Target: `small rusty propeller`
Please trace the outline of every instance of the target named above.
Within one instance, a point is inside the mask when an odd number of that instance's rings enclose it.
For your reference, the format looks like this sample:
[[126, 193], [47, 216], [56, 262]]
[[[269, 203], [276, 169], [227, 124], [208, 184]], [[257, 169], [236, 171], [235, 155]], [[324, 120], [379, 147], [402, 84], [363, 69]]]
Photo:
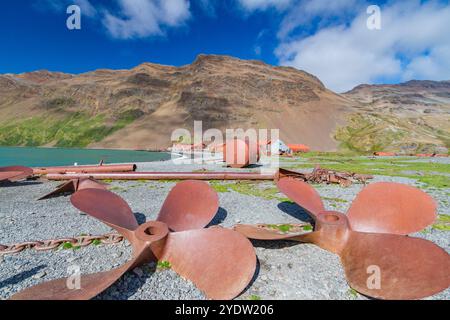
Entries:
[[72, 179], [65, 183], [58, 185], [57, 189], [38, 199], [38, 200], [42, 200], [47, 199], [63, 194], [69, 193], [73, 193], [80, 190], [87, 189], [100, 189], [107, 190], [107, 185], [94, 179], [90, 178], [80, 178], [78, 179]]
[[357, 196], [347, 215], [338, 212], [326, 211], [318, 193], [309, 185], [291, 178], [283, 178], [278, 183], [279, 189], [298, 204], [308, 211], [315, 221], [314, 231], [307, 233], [302, 231], [285, 233], [269, 228], [265, 225], [237, 225], [234, 229], [251, 239], [266, 240], [290, 240], [315, 244], [322, 248], [340, 256], [349, 285], [362, 294], [381, 299], [417, 299], [430, 296], [444, 290], [450, 286], [450, 256], [445, 250], [427, 240], [404, 236], [407, 234], [421, 230], [434, 221], [436, 206], [432, 198], [418, 189], [395, 183], [376, 183], [368, 186]]
[[33, 169], [27, 167], [21, 166], [11, 166], [7, 167], [0, 167], [0, 182], [5, 181], [9, 181], [13, 182], [21, 180], [29, 177], [33, 175]]
[[[131, 209], [123, 199], [110, 191], [99, 189], [86, 189], [78, 191], [71, 197], [72, 204], [80, 210], [105, 223], [118, 231], [131, 243], [133, 250], [133, 258], [123, 266], [110, 271], [81, 276], [81, 290], [68, 289], [65, 278], [43, 283], [20, 292], [11, 298], [16, 299], [91, 299], [109, 287], [129, 270], [151, 261], [168, 261], [172, 269], [183, 277], [191, 281], [211, 299], [232, 299], [241, 293], [251, 281], [256, 268], [256, 257], [254, 249], [250, 241], [239, 233], [232, 230], [216, 227], [202, 229], [212, 220], [218, 209], [218, 196], [207, 183], [199, 181], [185, 181], [177, 184], [172, 190], [166, 200], [156, 221], [150, 221], [139, 226]], [[170, 228], [180, 232], [170, 232]]]

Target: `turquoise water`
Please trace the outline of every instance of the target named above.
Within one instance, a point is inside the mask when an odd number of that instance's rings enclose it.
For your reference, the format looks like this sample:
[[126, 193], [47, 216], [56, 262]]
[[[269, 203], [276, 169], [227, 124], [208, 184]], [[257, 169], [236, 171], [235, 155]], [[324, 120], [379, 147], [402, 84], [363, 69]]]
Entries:
[[72, 165], [76, 162], [78, 165], [89, 164], [98, 164], [102, 159], [106, 163], [126, 163], [147, 162], [171, 159], [169, 153], [159, 152], [116, 150], [86, 149], [73, 149], [51, 148], [15, 147], [0, 147], [0, 166], [18, 165], [29, 166], [61, 166]]

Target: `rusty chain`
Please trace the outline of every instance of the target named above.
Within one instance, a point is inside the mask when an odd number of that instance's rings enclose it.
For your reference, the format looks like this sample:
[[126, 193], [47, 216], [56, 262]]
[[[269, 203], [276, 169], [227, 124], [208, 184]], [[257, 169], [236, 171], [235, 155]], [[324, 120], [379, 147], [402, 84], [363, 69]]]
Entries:
[[69, 238], [63, 238], [39, 241], [31, 241], [18, 243], [10, 245], [4, 245], [0, 244], [0, 256], [9, 254], [13, 254], [18, 253], [26, 249], [33, 249], [36, 251], [47, 251], [56, 249], [65, 244], [69, 244], [73, 247], [85, 247], [90, 245], [95, 242], [98, 242], [98, 244], [116, 244], [124, 240], [123, 236], [117, 233], [108, 233], [100, 236], [82, 235], [77, 237]]

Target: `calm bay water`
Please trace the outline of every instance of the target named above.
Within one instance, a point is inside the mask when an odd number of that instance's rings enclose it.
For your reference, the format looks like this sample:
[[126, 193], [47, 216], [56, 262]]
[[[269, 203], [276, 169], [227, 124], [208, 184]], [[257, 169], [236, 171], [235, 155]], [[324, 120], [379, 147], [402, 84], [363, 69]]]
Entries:
[[72, 165], [76, 163], [80, 165], [87, 164], [98, 164], [102, 159], [106, 163], [126, 163], [147, 162], [171, 159], [169, 153], [157, 152], [138, 151], [116, 150], [88, 149], [73, 149], [51, 148], [15, 147], [0, 147], [0, 166], [20, 165], [29, 166], [61, 166]]

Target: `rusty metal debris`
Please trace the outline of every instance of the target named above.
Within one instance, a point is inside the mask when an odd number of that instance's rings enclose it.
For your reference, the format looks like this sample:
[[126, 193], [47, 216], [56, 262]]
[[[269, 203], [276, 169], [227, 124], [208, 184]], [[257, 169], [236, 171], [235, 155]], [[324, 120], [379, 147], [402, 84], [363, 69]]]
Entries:
[[444, 290], [450, 286], [450, 257], [447, 252], [432, 242], [422, 239], [409, 237], [405, 235], [421, 230], [433, 222], [436, 216], [436, 204], [430, 196], [415, 188], [395, 183], [375, 183], [366, 187], [358, 194], [347, 215], [338, 212], [326, 211], [319, 194], [309, 184], [290, 178], [283, 178], [278, 183], [279, 189], [308, 212], [315, 222], [314, 231], [306, 233], [303, 231], [283, 232], [268, 225], [237, 225], [234, 229], [251, 239], [268, 240], [282, 239], [315, 244], [322, 248], [340, 256], [349, 285], [360, 293], [371, 297], [383, 299], [417, 299], [430, 296]]
[[167, 261], [173, 270], [191, 281], [211, 299], [232, 299], [243, 291], [250, 282], [256, 269], [256, 256], [253, 246], [247, 238], [232, 230], [216, 227], [204, 229], [210, 222], [218, 210], [218, 195], [207, 183], [200, 181], [184, 181], [177, 184], [168, 195], [156, 221], [152, 221], [139, 225], [131, 209], [123, 199], [110, 191], [99, 189], [82, 189], [71, 196], [71, 203], [80, 210], [103, 222], [116, 230], [131, 243], [133, 250], [133, 259], [120, 267], [110, 271], [81, 276], [81, 289], [75, 290], [69, 289], [66, 284], [67, 278], [46, 282], [27, 289], [13, 296], [12, 299], [38, 299], [43, 300], [89, 299], [94, 297], [109, 287], [128, 271], [138, 266], [151, 261]]
[[22, 166], [10, 166], [8, 167], [0, 167], [0, 182], [7, 181], [13, 182], [25, 179], [32, 176], [34, 171], [30, 168]]
[[373, 179], [373, 176], [369, 175], [360, 174], [349, 172], [340, 172], [323, 168], [317, 165], [311, 173], [303, 174], [303, 177], [299, 179], [306, 182], [321, 184], [338, 184], [344, 187], [351, 186], [353, 182], [366, 183], [368, 179]]
[[33, 173], [36, 175], [45, 175], [53, 173], [57, 174], [70, 173], [97, 173], [120, 172], [131, 172], [136, 170], [137, 166], [134, 164], [116, 164], [106, 165], [102, 162], [98, 165], [93, 166], [91, 165], [67, 166], [55, 167], [43, 167], [33, 168]]
[[73, 193], [77, 191], [90, 188], [107, 190], [107, 185], [101, 182], [95, 180], [91, 178], [79, 178], [77, 179], [73, 179], [58, 186], [57, 185], [57, 189], [38, 199], [38, 200], [42, 200], [57, 196], [57, 195], [69, 193]]
[[62, 238], [46, 240], [34, 241], [22, 242], [9, 245], [4, 245], [0, 244], [0, 256], [4, 255], [15, 254], [23, 251], [28, 249], [38, 251], [47, 251], [56, 249], [60, 247], [64, 244], [69, 243], [74, 247], [85, 247], [97, 242], [104, 244], [116, 244], [121, 242], [124, 238], [123, 236], [117, 233], [107, 233], [107, 234], [96, 236], [86, 235], [82, 235], [77, 237], [69, 238]]

